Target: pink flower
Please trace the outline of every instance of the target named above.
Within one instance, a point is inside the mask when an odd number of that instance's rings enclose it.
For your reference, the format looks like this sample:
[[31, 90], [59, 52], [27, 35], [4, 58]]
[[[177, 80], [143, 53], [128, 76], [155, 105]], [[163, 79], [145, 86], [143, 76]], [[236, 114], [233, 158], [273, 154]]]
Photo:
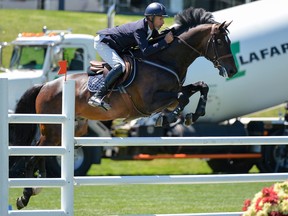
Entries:
[[250, 199], [246, 199], [244, 202], [244, 206], [242, 208], [243, 211], [247, 211], [248, 207], [251, 205], [251, 200]]
[[263, 196], [263, 203], [269, 202], [269, 203], [273, 204], [277, 204], [278, 202], [278, 196], [276, 192], [275, 193], [274, 188], [272, 185], [271, 187], [263, 188], [262, 192]]
[[257, 212], [261, 210], [262, 210], [261, 201], [262, 201], [262, 197], [259, 197], [256, 202], [255, 204], [255, 208]]

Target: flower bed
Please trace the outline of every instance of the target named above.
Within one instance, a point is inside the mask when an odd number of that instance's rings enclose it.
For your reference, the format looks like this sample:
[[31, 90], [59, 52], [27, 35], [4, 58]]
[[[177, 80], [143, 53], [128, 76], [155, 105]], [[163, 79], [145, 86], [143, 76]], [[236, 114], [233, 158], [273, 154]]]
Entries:
[[244, 202], [244, 206], [243, 209], [244, 213], [243, 216], [288, 216], [288, 181], [286, 181], [282, 183], [277, 183], [271, 186], [272, 187], [267, 187], [263, 188], [260, 192], [256, 193], [253, 199], [251, 200], [249, 199]]

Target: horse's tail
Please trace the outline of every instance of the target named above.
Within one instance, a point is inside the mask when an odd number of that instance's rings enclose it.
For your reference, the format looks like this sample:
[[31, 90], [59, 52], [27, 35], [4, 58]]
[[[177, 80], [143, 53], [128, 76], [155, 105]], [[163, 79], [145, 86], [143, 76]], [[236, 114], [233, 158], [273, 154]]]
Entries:
[[[19, 146], [27, 146], [31, 145], [37, 130], [37, 125], [35, 124], [10, 124], [9, 127], [9, 141], [10, 145]], [[43, 86], [43, 84], [39, 84], [41, 85], [36, 85], [26, 91], [22, 96], [17, 104], [15, 109], [15, 113], [22, 114], [31, 114], [36, 113], [35, 104], [35, 102], [36, 98], [40, 91]]]

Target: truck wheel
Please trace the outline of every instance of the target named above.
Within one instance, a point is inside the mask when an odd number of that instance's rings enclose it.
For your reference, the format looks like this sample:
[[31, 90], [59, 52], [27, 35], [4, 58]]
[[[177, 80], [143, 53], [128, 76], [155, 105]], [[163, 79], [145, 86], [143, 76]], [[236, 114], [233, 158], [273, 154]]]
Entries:
[[262, 172], [266, 173], [275, 172], [273, 173], [280, 172], [287, 172], [288, 170], [288, 157], [287, 159], [288, 153], [288, 146], [282, 145], [275, 145], [271, 146], [262, 146], [262, 156], [261, 160], [257, 165], [258, 169]]
[[[93, 151], [91, 151], [91, 147], [80, 147], [74, 149], [74, 175], [77, 176], [82, 176], [86, 175], [86, 174], [90, 168], [93, 160]], [[46, 165], [47, 177], [60, 177], [61, 175], [61, 159], [60, 155], [55, 157], [47, 157], [46, 160]]]
[[208, 164], [215, 174], [216, 173], [248, 173], [254, 164], [255, 161], [250, 160], [238, 159], [212, 159], [206, 162], [208, 163]]

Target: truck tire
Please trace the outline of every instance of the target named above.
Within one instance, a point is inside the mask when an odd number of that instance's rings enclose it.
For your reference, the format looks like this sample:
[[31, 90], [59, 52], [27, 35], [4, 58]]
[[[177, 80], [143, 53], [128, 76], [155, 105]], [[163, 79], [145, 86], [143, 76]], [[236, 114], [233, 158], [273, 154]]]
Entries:
[[288, 171], [288, 146], [284, 145], [275, 145], [271, 146], [262, 146], [262, 157], [257, 166], [260, 172], [267, 173], [286, 172]]
[[228, 173], [232, 174], [233, 173], [248, 173], [250, 169], [251, 169], [255, 162], [256, 161], [245, 159], [212, 159], [206, 162], [208, 163], [208, 164], [215, 174], [216, 173]]
[[[77, 176], [85, 176], [92, 164], [93, 158], [93, 150], [90, 149], [93, 147], [80, 147], [74, 149], [74, 175]], [[56, 156], [54, 157], [47, 157], [46, 160], [46, 167], [47, 177], [60, 177], [61, 175], [61, 158], [60, 156]]]

